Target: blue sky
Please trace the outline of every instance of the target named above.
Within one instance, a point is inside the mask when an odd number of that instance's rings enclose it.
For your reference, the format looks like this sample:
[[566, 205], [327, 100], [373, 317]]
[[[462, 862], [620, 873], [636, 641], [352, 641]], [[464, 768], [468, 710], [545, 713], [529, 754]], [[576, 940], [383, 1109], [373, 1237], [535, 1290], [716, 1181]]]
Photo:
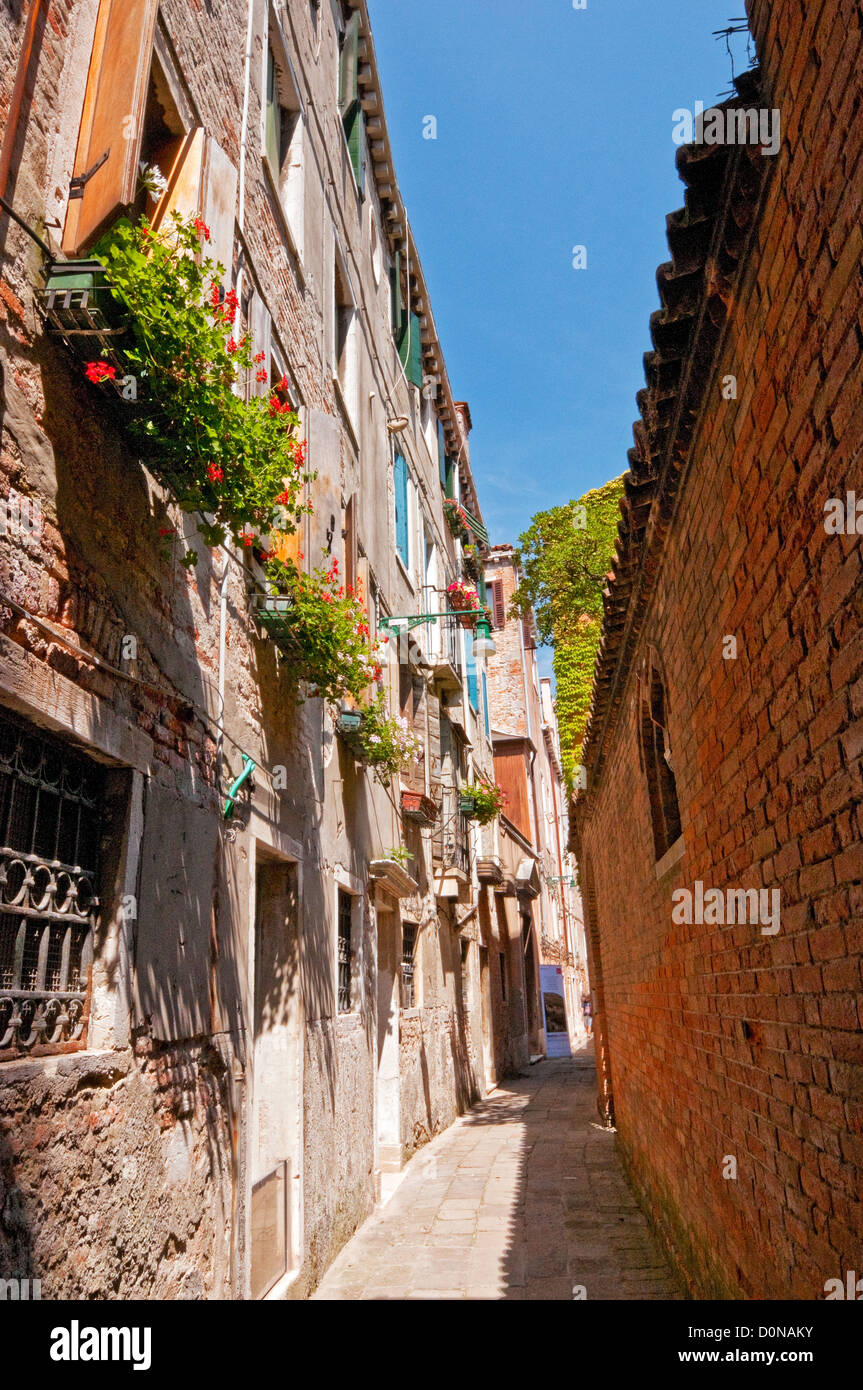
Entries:
[[[682, 204], [684, 189], [676, 174], [671, 113], [700, 99], [709, 106], [729, 89], [732, 70], [724, 42], [711, 34], [743, 13], [743, 0], [587, 0], [588, 9], [575, 11], [570, 0], [368, 0], [397, 175], [420, 251], [454, 394], [469, 401], [473, 422], [470, 456], [491, 541], [516, 540], [536, 511], [565, 501], [625, 471], [651, 311], [658, 307], [655, 267], [668, 258], [665, 215]], [[737, 72], [747, 66], [745, 35], [732, 38]], [[587, 270], [573, 270], [573, 246], [587, 247]], [[436, 117], [437, 139], [423, 139], [424, 117]]]

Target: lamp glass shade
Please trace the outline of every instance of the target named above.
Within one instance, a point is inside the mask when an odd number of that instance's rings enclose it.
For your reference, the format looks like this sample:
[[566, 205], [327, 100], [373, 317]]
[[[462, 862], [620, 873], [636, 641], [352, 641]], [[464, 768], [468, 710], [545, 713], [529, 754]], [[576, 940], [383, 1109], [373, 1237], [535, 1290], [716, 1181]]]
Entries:
[[495, 655], [497, 650], [496, 645], [491, 636], [488, 622], [482, 621], [477, 623], [476, 634], [472, 649], [475, 656], [482, 658]]

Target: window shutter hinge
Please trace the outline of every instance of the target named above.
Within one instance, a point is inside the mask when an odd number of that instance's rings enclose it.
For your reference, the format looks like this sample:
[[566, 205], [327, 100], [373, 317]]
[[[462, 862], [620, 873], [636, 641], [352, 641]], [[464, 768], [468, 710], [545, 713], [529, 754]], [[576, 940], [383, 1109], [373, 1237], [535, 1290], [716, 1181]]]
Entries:
[[82, 175], [71, 177], [69, 187], [69, 199], [82, 198], [84, 194], [84, 188], [87, 183], [109, 158], [110, 152], [109, 146], [100, 159], [87, 171]]

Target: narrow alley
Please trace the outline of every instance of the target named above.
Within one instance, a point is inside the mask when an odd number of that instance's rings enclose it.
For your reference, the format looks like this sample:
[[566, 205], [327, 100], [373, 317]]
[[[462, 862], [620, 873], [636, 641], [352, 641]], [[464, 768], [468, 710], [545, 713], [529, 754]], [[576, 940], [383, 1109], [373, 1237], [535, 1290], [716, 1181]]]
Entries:
[[595, 1070], [591, 1046], [571, 1059], [550, 1060], [532, 1068], [529, 1076], [505, 1083], [413, 1158], [395, 1194], [366, 1223], [335, 1260], [313, 1298], [327, 1300], [396, 1299], [570, 1300], [574, 1298], [652, 1300], [680, 1299], [681, 1292], [628, 1187], [611, 1132], [597, 1123]]

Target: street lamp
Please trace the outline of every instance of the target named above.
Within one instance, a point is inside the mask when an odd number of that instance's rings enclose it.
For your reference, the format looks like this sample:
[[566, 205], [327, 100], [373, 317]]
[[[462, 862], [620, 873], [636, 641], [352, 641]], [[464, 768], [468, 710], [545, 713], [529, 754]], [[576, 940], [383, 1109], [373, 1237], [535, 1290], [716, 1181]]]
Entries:
[[491, 635], [489, 622], [485, 618], [477, 622], [476, 631], [476, 637], [473, 643], [473, 654], [481, 659], [495, 655], [497, 650], [496, 645]]

